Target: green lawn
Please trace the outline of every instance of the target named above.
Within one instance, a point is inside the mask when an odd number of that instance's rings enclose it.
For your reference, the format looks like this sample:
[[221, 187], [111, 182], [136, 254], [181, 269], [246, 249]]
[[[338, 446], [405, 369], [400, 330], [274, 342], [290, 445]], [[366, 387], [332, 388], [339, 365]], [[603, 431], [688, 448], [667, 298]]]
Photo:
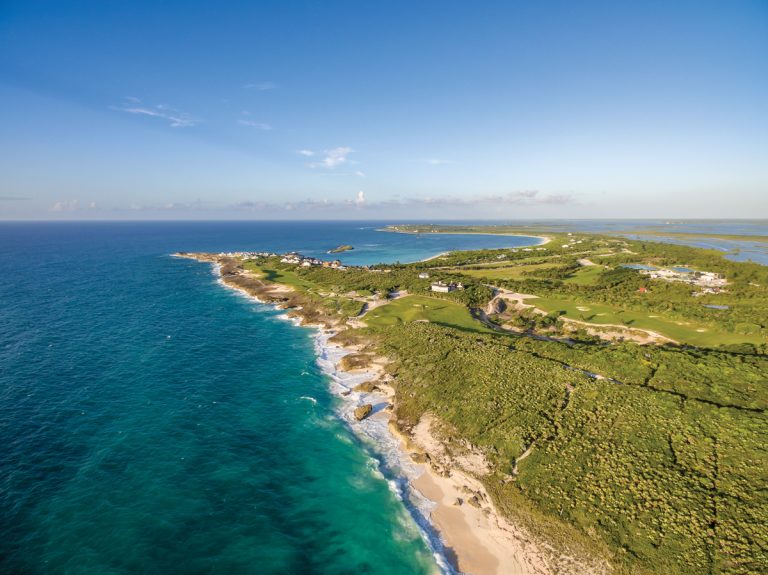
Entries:
[[319, 287], [315, 284], [305, 280], [298, 276], [295, 272], [287, 270], [278, 270], [260, 267], [254, 263], [249, 262], [244, 265], [250, 271], [260, 274], [265, 280], [286, 285], [308, 291], [313, 291]]
[[603, 266], [597, 265], [592, 266], [584, 266], [569, 276], [565, 281], [567, 283], [571, 283], [579, 285], [595, 285], [599, 276], [605, 269]]
[[454, 268], [448, 271], [460, 273], [471, 277], [480, 278], [486, 278], [494, 280], [499, 279], [519, 279], [523, 277], [523, 272], [533, 272], [554, 267], [559, 264], [551, 263], [541, 263], [539, 264], [533, 264], [481, 269], [474, 269]]
[[471, 331], [485, 333], [495, 333], [473, 317], [465, 306], [453, 302], [425, 296], [409, 295], [395, 300], [389, 303], [374, 309], [364, 316], [365, 322], [372, 328], [396, 325], [418, 321], [428, 321], [433, 323], [466, 331]]
[[584, 303], [555, 298], [536, 298], [525, 301], [547, 312], [565, 311], [565, 317], [598, 325], [603, 324], [613, 324], [653, 331], [679, 342], [700, 346], [717, 346], [722, 344], [749, 343], [761, 343], [760, 336], [737, 334], [718, 329], [714, 325], [685, 321], [679, 321], [632, 310], [625, 310], [604, 304]]

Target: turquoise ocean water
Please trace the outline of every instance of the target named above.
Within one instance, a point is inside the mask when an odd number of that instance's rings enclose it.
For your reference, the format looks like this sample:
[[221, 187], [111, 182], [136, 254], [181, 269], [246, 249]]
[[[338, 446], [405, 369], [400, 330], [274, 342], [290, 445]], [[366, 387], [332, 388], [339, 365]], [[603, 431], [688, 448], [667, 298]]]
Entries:
[[209, 265], [168, 256], [176, 250], [296, 250], [319, 255], [343, 242], [357, 247], [341, 257], [350, 264], [421, 259], [449, 249], [521, 245], [525, 240], [487, 236], [442, 236], [425, 238], [376, 232], [374, 224], [155, 223], [85, 224], [0, 223], [0, 573], [28, 574], [213, 573], [352, 573], [413, 574], [434, 572], [437, 561], [416, 513], [401, 501], [376, 445], [359, 439], [338, 414], [338, 402], [318, 364], [312, 331], [283, 320], [280, 313], [218, 285]]

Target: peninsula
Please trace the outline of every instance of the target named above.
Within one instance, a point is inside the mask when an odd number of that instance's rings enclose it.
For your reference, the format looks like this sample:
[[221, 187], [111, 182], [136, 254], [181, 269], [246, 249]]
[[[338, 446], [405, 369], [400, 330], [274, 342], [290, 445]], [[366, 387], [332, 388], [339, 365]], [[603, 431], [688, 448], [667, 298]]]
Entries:
[[[768, 570], [768, 496], [762, 487], [767, 484], [768, 406], [768, 267], [731, 261], [716, 251], [599, 235], [566, 232], [549, 234], [548, 244], [521, 248], [452, 252], [427, 261], [404, 265], [341, 266], [293, 254], [250, 253], [176, 254], [216, 264], [225, 284], [288, 310], [290, 315], [327, 332], [330, 344], [348, 348], [339, 368], [371, 372], [370, 382], [347, 393], [361, 417], [386, 417], [413, 461], [423, 466], [424, 474], [413, 482], [418, 490], [437, 503], [432, 519], [447, 545], [455, 551], [458, 569], [474, 573], [615, 573], [619, 574], [760, 573]], [[384, 402], [392, 408], [378, 411], [366, 407]]]

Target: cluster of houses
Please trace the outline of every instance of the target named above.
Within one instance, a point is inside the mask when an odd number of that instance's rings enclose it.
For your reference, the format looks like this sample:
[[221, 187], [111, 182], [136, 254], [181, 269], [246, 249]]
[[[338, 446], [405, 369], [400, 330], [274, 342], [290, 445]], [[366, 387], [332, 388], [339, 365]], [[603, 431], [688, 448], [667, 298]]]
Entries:
[[339, 260], [325, 261], [317, 258], [304, 256], [296, 252], [291, 252], [283, 254], [279, 254], [272, 252], [220, 252], [218, 257], [228, 257], [246, 259], [269, 258], [280, 258], [280, 262], [306, 267], [320, 266], [343, 270], [347, 268]]
[[303, 267], [310, 267], [319, 266], [332, 268], [342, 270], [347, 269], [340, 260], [325, 261], [317, 258], [304, 256], [296, 252], [291, 252], [281, 256], [280, 262], [297, 265]]
[[271, 252], [221, 252], [217, 255], [220, 257], [230, 257], [248, 259], [275, 257], [279, 255]]
[[706, 272], [691, 270], [686, 268], [668, 269], [656, 269], [640, 270], [644, 275], [648, 275], [652, 279], [659, 279], [667, 281], [684, 282], [702, 288], [702, 290], [692, 294], [696, 296], [721, 293], [723, 287], [727, 285], [727, 280], [720, 274], [713, 272]]
[[568, 233], [569, 238], [567, 242], [568, 243], [563, 244], [562, 247], [567, 249], [568, 248], [574, 247], [578, 244], [582, 244], [584, 240], [578, 240], [575, 236], [574, 238], [573, 233]]
[[[524, 252], [541, 251], [545, 251], [548, 249], [544, 247], [539, 247], [533, 248], [525, 247], [527, 248], [515, 249], [511, 249], [510, 252], [513, 253], [517, 253], [521, 251]], [[499, 254], [496, 259], [499, 260], [504, 260], [508, 258], [507, 254]]]

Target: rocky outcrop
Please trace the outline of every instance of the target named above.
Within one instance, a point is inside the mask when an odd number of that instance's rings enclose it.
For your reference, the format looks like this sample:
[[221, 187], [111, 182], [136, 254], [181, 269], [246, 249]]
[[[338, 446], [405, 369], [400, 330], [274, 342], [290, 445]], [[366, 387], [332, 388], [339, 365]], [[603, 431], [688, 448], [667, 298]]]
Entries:
[[358, 407], [354, 410], [354, 415], [357, 420], [360, 421], [364, 419], [370, 415], [374, 407], [370, 404], [365, 404]]
[[359, 384], [353, 388], [353, 391], [357, 392], [366, 393], [370, 393], [379, 390], [379, 388], [374, 380], [370, 380]]
[[488, 303], [486, 311], [486, 315], [495, 315], [503, 313], [507, 309], [507, 305], [505, 301], [500, 297], [496, 297]]
[[352, 353], [343, 357], [338, 364], [338, 368], [343, 371], [348, 371], [364, 370], [370, 368], [372, 364], [373, 356], [367, 353]]

